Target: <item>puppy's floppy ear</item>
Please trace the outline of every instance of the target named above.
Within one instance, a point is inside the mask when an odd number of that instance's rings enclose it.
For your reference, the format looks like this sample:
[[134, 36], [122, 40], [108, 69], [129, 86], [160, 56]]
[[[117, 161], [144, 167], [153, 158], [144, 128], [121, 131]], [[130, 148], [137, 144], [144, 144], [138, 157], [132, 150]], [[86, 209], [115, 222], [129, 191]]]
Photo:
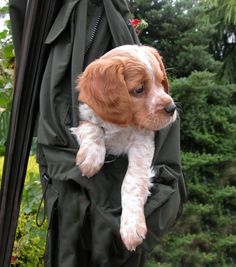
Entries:
[[98, 59], [90, 64], [85, 70], [83, 74], [79, 78], [77, 88], [79, 91], [79, 100], [85, 103], [97, 113], [103, 120], [121, 125], [126, 125], [130, 122], [132, 118], [132, 114], [129, 107], [131, 102], [130, 97], [124, 78], [124, 65], [121, 60], [115, 59]]
[[160, 65], [160, 67], [162, 71], [164, 76], [163, 78], [164, 78], [162, 82], [162, 84], [164, 88], [166, 93], [169, 93], [169, 83], [167, 75], [164, 64], [162, 60], [162, 58], [156, 49], [148, 46], [143, 46], [143, 48], [152, 53], [158, 61]]

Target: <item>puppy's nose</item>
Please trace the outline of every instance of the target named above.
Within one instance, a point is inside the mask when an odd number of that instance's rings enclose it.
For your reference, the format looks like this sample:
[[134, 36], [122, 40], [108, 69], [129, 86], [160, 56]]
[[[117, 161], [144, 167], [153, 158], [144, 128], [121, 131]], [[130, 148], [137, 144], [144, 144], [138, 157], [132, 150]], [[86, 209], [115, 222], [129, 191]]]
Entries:
[[174, 113], [176, 109], [176, 105], [173, 103], [171, 103], [171, 104], [165, 107], [164, 109], [168, 114], [172, 116]]

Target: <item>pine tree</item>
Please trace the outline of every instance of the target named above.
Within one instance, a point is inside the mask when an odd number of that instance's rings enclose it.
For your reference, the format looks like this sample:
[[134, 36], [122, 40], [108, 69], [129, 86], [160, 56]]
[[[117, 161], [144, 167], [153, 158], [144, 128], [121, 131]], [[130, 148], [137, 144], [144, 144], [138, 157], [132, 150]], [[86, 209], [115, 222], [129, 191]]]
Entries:
[[207, 0], [202, 2], [205, 7], [205, 11], [207, 15], [206, 20], [209, 24], [214, 25], [215, 33], [211, 42], [210, 51], [214, 56], [216, 60], [219, 60], [223, 62], [222, 68], [220, 69], [219, 74], [221, 78], [225, 82], [236, 83], [236, 5], [235, 0]]
[[153, 46], [159, 50], [164, 59], [169, 75], [177, 77], [185, 77], [190, 75], [193, 70], [201, 71], [205, 70], [214, 71], [220, 67], [220, 64], [214, 60], [212, 55], [208, 51], [210, 41], [214, 31], [213, 26], [204, 22], [202, 17], [205, 11], [203, 7], [199, 6], [197, 0], [186, 0], [178, 1], [170, 0], [154, 1], [138, 0], [130, 2], [131, 10], [136, 18], [144, 18], [148, 23], [148, 28], [140, 34], [141, 43]]

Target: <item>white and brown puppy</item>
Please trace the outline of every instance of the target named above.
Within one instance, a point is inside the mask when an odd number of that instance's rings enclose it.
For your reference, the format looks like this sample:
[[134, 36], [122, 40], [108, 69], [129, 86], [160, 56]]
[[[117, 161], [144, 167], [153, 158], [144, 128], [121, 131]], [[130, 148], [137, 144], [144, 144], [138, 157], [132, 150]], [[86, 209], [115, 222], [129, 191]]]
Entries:
[[169, 85], [165, 69], [159, 53], [153, 48], [145, 46], [129, 45], [124, 45], [110, 51], [90, 64], [79, 78], [77, 88], [79, 92], [79, 101], [83, 102], [79, 108], [81, 122], [77, 128], [72, 128], [80, 146], [76, 159], [76, 163], [79, 167], [83, 175], [90, 177], [96, 174], [103, 166], [106, 154], [118, 155], [127, 154], [129, 162], [128, 168], [123, 181], [121, 194], [122, 208], [120, 231], [122, 240], [128, 250], [134, 250], [142, 242], [145, 237], [147, 230], [144, 214], [144, 206], [148, 196], [151, 185], [151, 179], [154, 175], [151, 165], [154, 153], [154, 131], [158, 131], [176, 120], [176, 106], [169, 94]]

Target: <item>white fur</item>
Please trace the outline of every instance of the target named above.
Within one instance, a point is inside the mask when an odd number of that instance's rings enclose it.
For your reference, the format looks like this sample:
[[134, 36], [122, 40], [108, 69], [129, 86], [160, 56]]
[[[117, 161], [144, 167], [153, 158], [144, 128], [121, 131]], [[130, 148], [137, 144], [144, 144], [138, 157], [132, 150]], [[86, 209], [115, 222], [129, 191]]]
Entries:
[[[123, 51], [130, 54], [132, 56], [137, 57], [140, 61], [144, 63], [149, 71], [151, 71], [153, 70], [152, 66], [146, 56], [145, 52], [137, 45], [124, 45], [119, 47], [118, 48], [117, 46], [116, 51]], [[107, 52], [106, 55], [107, 56], [109, 56], [109, 53], [113, 53], [112, 49], [111, 51]]]
[[101, 168], [105, 159], [105, 154], [119, 155], [128, 154], [129, 165], [122, 186], [121, 199], [122, 197], [122, 207], [121, 226], [120, 230], [122, 239], [127, 249], [134, 250], [144, 239], [147, 232], [144, 214], [144, 205], [147, 199], [151, 185], [151, 179], [154, 175], [151, 165], [154, 153], [154, 132], [150, 131], [138, 130], [131, 127], [120, 127], [113, 124], [102, 121], [86, 104], [81, 104], [79, 109], [80, 111], [80, 116], [84, 123], [75, 128], [71, 128], [72, 133], [75, 135], [80, 145], [80, 148], [77, 155], [77, 165], [79, 165], [83, 175], [90, 177], [96, 174]]

